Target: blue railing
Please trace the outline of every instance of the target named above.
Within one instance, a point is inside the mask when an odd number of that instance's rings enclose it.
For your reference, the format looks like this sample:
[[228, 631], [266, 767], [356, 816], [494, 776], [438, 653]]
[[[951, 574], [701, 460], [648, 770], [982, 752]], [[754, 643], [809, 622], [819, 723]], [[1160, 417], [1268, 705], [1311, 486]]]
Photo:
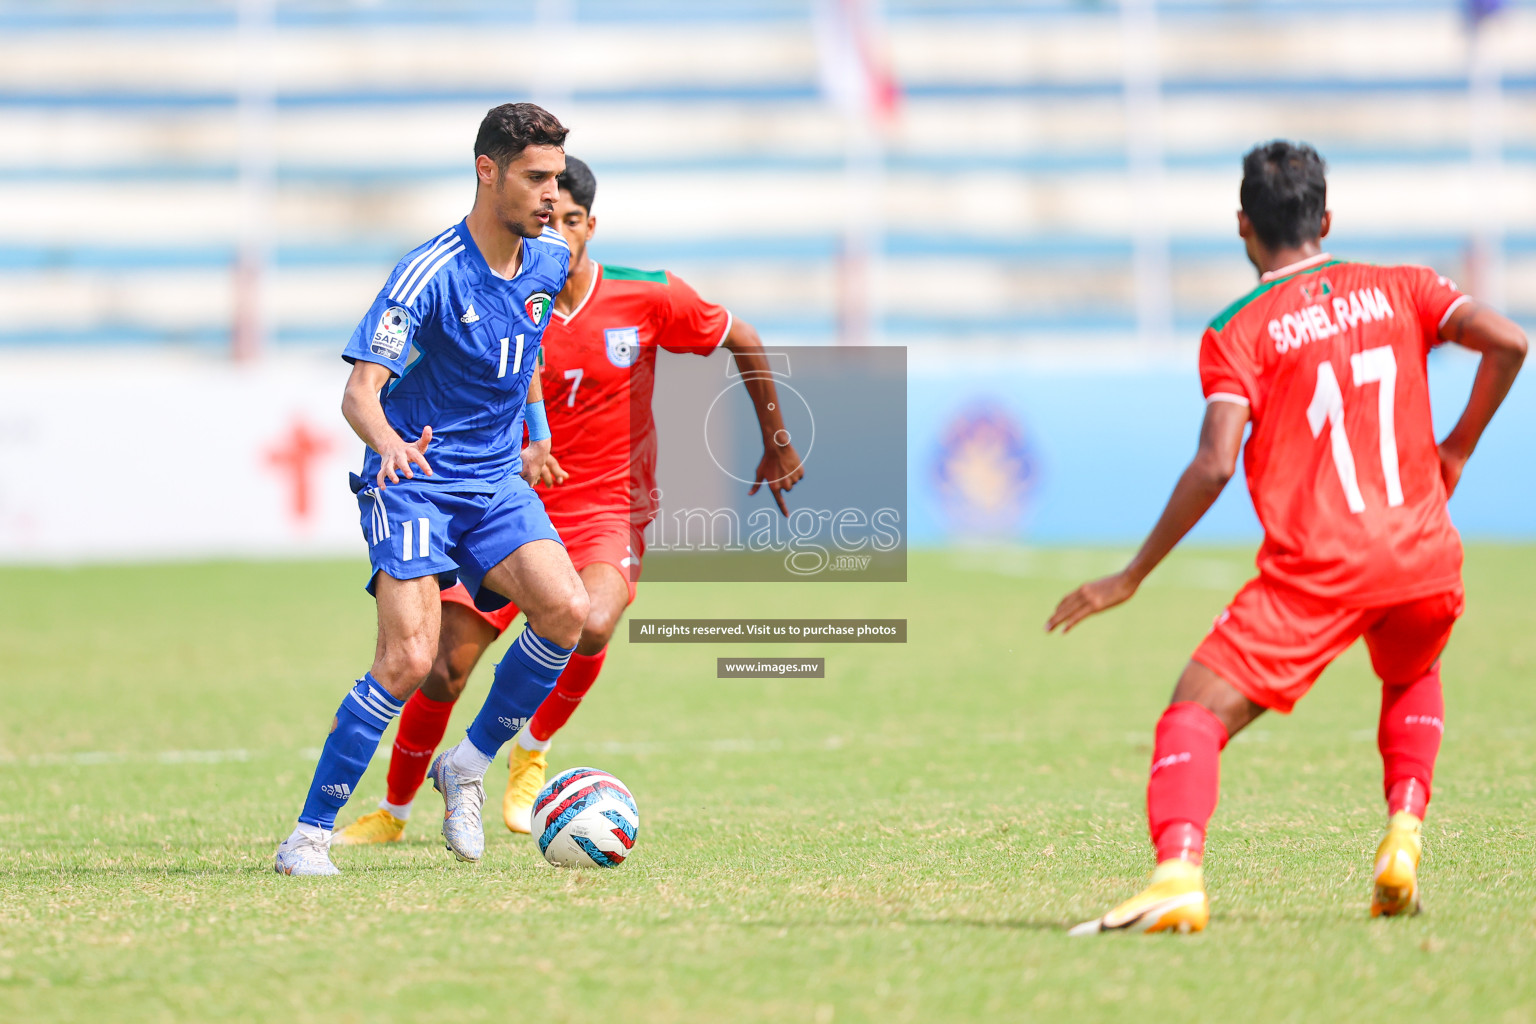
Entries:
[[[1462, 95], [1470, 88], [1466, 75], [1374, 77], [1221, 77], [1170, 77], [1163, 82], [1163, 95], [1173, 98], [1242, 96], [1246, 98], [1430, 94]], [[796, 79], [777, 82], [713, 83], [643, 83], [607, 88], [576, 88], [569, 93], [570, 102], [611, 105], [643, 103], [821, 104], [819, 86], [812, 80]], [[164, 109], [233, 107], [239, 100], [234, 91], [146, 90], [112, 88], [73, 91], [0, 89], [0, 106], [41, 108]], [[1120, 97], [1124, 85], [1117, 79], [1079, 81], [959, 82], [903, 82], [903, 95], [908, 102], [1000, 99], [1035, 102]], [[398, 106], [459, 103], [493, 104], [517, 97], [511, 88], [481, 89], [415, 87], [402, 89], [358, 88], [277, 92], [275, 102], [278, 110], [350, 106]], [[1536, 74], [1506, 74], [1502, 80], [1505, 91], [1519, 95], [1536, 91]]]
[[[234, 2], [137, 3], [111, 6], [35, 0], [0, 4], [0, 29], [17, 30], [220, 28], [236, 24]], [[346, 3], [298, 2], [291, 0], [276, 5], [276, 22], [281, 27], [450, 24], [525, 24], [535, 16], [534, 0], [387, 0], [362, 6]], [[572, 11], [577, 23], [707, 23], [803, 21], [810, 16], [811, 0], [573, 0]], [[1460, 13], [1464, 8], [1463, 0], [1242, 0], [1162, 0], [1158, 8], [1164, 17], [1283, 19], [1343, 14]], [[1115, 16], [1118, 5], [1111, 0], [885, 0], [891, 20], [947, 18], [1106, 18]], [[1530, 7], [1533, 0], [1512, 0], [1510, 7]]]
[[[899, 151], [885, 155], [885, 170], [894, 174], [939, 175], [950, 178], [993, 172], [1040, 176], [1127, 172], [1129, 163], [1123, 150], [1065, 151], [1038, 150], [1026, 153], [967, 153], [963, 156]], [[650, 174], [715, 175], [771, 173], [824, 174], [842, 172], [843, 157], [833, 154], [744, 153], [646, 157], [589, 157], [587, 161], [603, 174]], [[0, 184], [186, 182], [230, 182], [238, 178], [238, 166], [231, 162], [209, 163], [161, 163], [0, 167]], [[279, 184], [355, 186], [372, 186], [425, 183], [472, 176], [472, 166], [465, 161], [414, 165], [356, 165], [336, 163], [278, 164], [274, 171]], [[1466, 146], [1354, 148], [1313, 139], [1333, 169], [1355, 165], [1434, 166], [1465, 164], [1471, 157]], [[1163, 163], [1171, 170], [1236, 170], [1240, 165], [1240, 151], [1224, 150], [1168, 153]], [[1516, 168], [1536, 164], [1536, 144], [1506, 146], [1503, 161]]]
[[[882, 252], [887, 259], [968, 259], [1025, 264], [1068, 261], [1089, 264], [1124, 264], [1134, 251], [1129, 237], [1073, 235], [987, 237], [897, 232], [885, 236]], [[635, 244], [604, 239], [599, 257], [617, 264], [649, 267], [721, 263], [830, 262], [838, 256], [841, 243], [838, 235], [828, 233], [783, 236], [650, 239]], [[0, 245], [0, 271], [83, 270], [203, 270], [234, 266], [234, 245], [144, 246]], [[1329, 237], [1328, 248], [1344, 257], [1379, 262], [1414, 259], [1446, 262], [1464, 255], [1469, 239], [1462, 233], [1351, 236], [1344, 231]], [[276, 246], [275, 260], [277, 267], [374, 267], [385, 274], [403, 252], [397, 241], [384, 240]], [[1175, 236], [1169, 245], [1175, 260], [1203, 261], [1241, 259], [1241, 246], [1234, 236]], [[1520, 256], [1536, 255], [1536, 233], [1520, 231], [1504, 238], [1506, 252]]]

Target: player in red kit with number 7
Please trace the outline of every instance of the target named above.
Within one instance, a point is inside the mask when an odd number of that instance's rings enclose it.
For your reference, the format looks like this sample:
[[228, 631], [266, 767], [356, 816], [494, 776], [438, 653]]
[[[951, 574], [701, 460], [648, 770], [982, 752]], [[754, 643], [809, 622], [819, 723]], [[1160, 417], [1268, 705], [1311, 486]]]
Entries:
[[[538, 491], [587, 591], [591, 609], [573, 655], [550, 693], [518, 735], [509, 754], [509, 783], [503, 801], [503, 818], [510, 831], [528, 833], [532, 805], [545, 780], [547, 748], [599, 676], [610, 638], [635, 594], [645, 548], [644, 531], [655, 511], [656, 434], [651, 405], [658, 349], [707, 356], [722, 348], [731, 352], [754, 406], [765, 449], [750, 494], [766, 485], [783, 514], [788, 515], [784, 496], [805, 474], [784, 426], [769, 365], [755, 330], [722, 307], [704, 300], [685, 282], [670, 273], [601, 265], [587, 258], [587, 245], [594, 231], [595, 176], [583, 161], [567, 156], [553, 222], [572, 248], [572, 270], [551, 311], [540, 368], [553, 442]], [[462, 586], [443, 591], [440, 652], [421, 690], [405, 705], [391, 758], [386, 796], [380, 807], [334, 835], [337, 846], [399, 841], [430, 757], [443, 736], [454, 704], [483, 653], [517, 616], [516, 606], [482, 613]]]
[[[1330, 226], [1323, 161], [1311, 147], [1276, 140], [1245, 155], [1238, 228], [1261, 284], [1214, 319], [1201, 340], [1200, 373], [1207, 406], [1199, 447], [1149, 537], [1124, 571], [1078, 588], [1061, 601], [1046, 628], [1068, 631], [1087, 617], [1124, 602], [1215, 501], [1243, 454], [1249, 490], [1264, 532], [1256, 577], [1238, 593], [1192, 656], [1157, 727], [1146, 802], [1158, 863], [1147, 890], [1072, 933], [1201, 931], [1210, 916], [1201, 870], [1206, 828], [1217, 802], [1219, 756], [1230, 738], [1268, 709], [1288, 713], [1330, 662], [1360, 637], [1383, 684], [1379, 737], [1389, 826], [1374, 863], [1372, 916], [1417, 912], [1421, 828], [1445, 721], [1438, 659], [1463, 608], [1462, 548], [1446, 507], [1471, 453], [1518, 373], [1526, 351], [1526, 338], [1514, 323], [1460, 293], [1449, 280], [1422, 266], [1381, 267], [1335, 259], [1320, 249]], [[1482, 354], [1466, 410], [1442, 443], [1436, 445], [1428, 392], [1426, 354], [1441, 341], [1454, 341]]]

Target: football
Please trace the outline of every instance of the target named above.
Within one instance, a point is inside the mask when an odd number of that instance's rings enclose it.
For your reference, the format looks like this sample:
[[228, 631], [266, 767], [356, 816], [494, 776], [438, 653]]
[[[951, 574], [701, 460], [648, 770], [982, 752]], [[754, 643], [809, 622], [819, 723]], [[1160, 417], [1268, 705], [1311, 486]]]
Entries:
[[613, 775], [596, 768], [579, 767], [564, 771], [549, 781], [535, 800], [531, 820], [531, 830], [544, 857], [553, 865], [565, 867], [616, 867], [624, 861], [634, 846], [638, 834], [639, 820], [636, 803], [628, 788]]

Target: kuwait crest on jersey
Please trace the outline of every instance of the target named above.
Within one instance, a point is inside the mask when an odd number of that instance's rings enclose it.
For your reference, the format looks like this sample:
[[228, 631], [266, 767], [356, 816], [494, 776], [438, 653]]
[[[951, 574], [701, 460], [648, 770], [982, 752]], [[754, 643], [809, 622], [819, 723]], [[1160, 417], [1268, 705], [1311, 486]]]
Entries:
[[540, 291], [530, 295], [525, 301], [524, 306], [528, 317], [535, 327], [541, 326], [552, 305], [552, 298], [549, 293]]

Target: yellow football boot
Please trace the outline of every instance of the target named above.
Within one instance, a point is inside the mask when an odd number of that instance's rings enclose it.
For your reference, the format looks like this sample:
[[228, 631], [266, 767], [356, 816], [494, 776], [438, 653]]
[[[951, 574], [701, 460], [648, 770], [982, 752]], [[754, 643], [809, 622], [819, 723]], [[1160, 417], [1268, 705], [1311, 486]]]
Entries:
[[513, 743], [509, 757], [509, 778], [502, 805], [504, 822], [509, 830], [516, 833], [529, 834], [531, 830], [531, 811], [536, 798], [545, 785], [547, 765], [546, 751], [529, 751], [517, 743]]
[[1417, 878], [1417, 868], [1422, 852], [1421, 819], [1405, 810], [1392, 815], [1386, 836], [1378, 847], [1374, 868], [1374, 890], [1370, 913], [1373, 917], [1417, 914], [1420, 908]]
[[1147, 888], [1098, 919], [1081, 924], [1071, 929], [1069, 934], [1074, 936], [1116, 931], [1145, 933], [1172, 932], [1183, 934], [1202, 931], [1209, 920], [1209, 900], [1203, 886], [1202, 868], [1181, 859], [1170, 859], [1158, 865]]
[[406, 824], [405, 820], [396, 817], [388, 811], [380, 808], [361, 817], [343, 829], [334, 832], [331, 841], [333, 845], [366, 845], [401, 841]]

